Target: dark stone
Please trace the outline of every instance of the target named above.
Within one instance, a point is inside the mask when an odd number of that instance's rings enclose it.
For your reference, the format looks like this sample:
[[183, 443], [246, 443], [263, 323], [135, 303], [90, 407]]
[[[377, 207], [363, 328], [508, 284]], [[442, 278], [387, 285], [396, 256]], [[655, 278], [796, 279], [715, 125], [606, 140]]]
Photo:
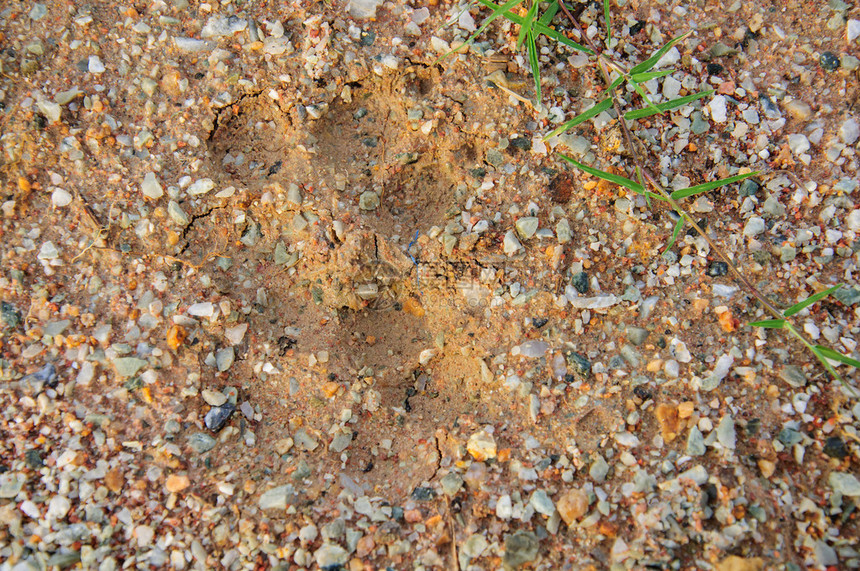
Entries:
[[645, 26], [645, 21], [637, 21], [629, 27], [629, 32], [630, 36], [633, 36], [641, 31]]
[[271, 166], [268, 170], [267, 176], [271, 176], [278, 173], [282, 167], [283, 161], [279, 160]]
[[565, 355], [569, 365], [574, 366], [574, 373], [579, 376], [587, 378], [590, 374], [592, 365], [588, 359], [582, 355], [573, 351], [569, 351]]
[[707, 275], [711, 277], [716, 277], [725, 276], [728, 272], [728, 264], [722, 261], [713, 261], [709, 263], [707, 270]]
[[25, 452], [25, 460], [28, 466], [34, 470], [39, 470], [43, 465], [43, 460], [39, 451], [35, 449], [30, 449]]
[[375, 32], [369, 30], [367, 31], [362, 30], [359, 35], [359, 45], [366, 47], [372, 46], [376, 38]]
[[838, 57], [834, 53], [828, 51], [821, 54], [819, 62], [822, 68], [827, 71], [832, 72], [838, 69], [840, 65], [840, 61]]
[[482, 168], [474, 168], [469, 170], [470, 174], [473, 178], [481, 180], [485, 177], [487, 173], [486, 169]]
[[838, 436], [832, 436], [826, 439], [823, 449], [823, 452], [828, 456], [832, 458], [843, 459], [848, 455], [848, 450], [842, 438]]
[[368, 147], [373, 148], [377, 147], [378, 143], [377, 139], [374, 137], [369, 137], [362, 140], [362, 144], [363, 144]]
[[644, 401], [652, 399], [653, 397], [652, 393], [643, 385], [639, 385], [633, 388], [634, 395]]
[[588, 292], [589, 288], [589, 278], [587, 272], [579, 272], [571, 277], [570, 283], [580, 294], [584, 294]]
[[761, 421], [757, 418], [753, 418], [748, 421], [745, 426], [745, 431], [747, 435], [751, 438], [755, 436], [759, 432], [761, 425]]
[[3, 300], [0, 304], [0, 318], [7, 327], [14, 328], [18, 326], [22, 320], [21, 313], [11, 304]]
[[205, 415], [204, 420], [206, 427], [215, 432], [220, 431], [224, 426], [236, 409], [235, 404], [228, 402], [223, 405], [218, 407], [212, 407], [209, 412]]
[[354, 119], [358, 120], [364, 117], [368, 114], [368, 110], [367, 109], [362, 107], [355, 111], [353, 115]]
[[712, 62], [707, 64], [707, 71], [709, 75], [716, 75], [723, 71], [723, 66], [717, 63]]
[[416, 487], [411, 494], [412, 499], [420, 501], [427, 501], [435, 498], [435, 492], [432, 488], [424, 487]]
[[532, 323], [535, 328], [539, 329], [545, 326], [548, 322], [548, 318], [532, 318]]
[[510, 141], [510, 144], [513, 148], [525, 151], [529, 151], [532, 149], [532, 145], [531, 140], [524, 137], [516, 137]]

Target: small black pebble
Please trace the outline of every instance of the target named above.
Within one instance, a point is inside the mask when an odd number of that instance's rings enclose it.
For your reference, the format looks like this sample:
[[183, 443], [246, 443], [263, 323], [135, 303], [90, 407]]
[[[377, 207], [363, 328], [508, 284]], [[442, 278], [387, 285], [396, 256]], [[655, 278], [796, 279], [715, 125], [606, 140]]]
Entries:
[[548, 323], [548, 318], [533, 318], [532, 321], [533, 326], [538, 329], [542, 328], [544, 326]]
[[707, 64], [707, 71], [709, 75], [715, 75], [720, 73], [724, 69], [723, 66], [718, 63], [711, 62]]
[[584, 294], [588, 291], [589, 287], [589, 280], [588, 276], [586, 272], [579, 272], [571, 277], [570, 283], [580, 294]]
[[212, 407], [209, 412], [205, 415], [204, 420], [206, 427], [215, 432], [220, 431], [224, 426], [236, 409], [235, 405], [229, 402], [228, 402], [223, 405], [218, 407]]
[[831, 72], [836, 70], [839, 68], [840, 64], [839, 58], [831, 52], [825, 52], [820, 55], [819, 62], [822, 68], [826, 70]]
[[426, 487], [416, 487], [413, 491], [411, 495], [412, 499], [420, 501], [425, 501], [433, 499], [435, 496], [435, 492], [432, 488]]
[[510, 141], [511, 146], [518, 149], [525, 151], [529, 151], [532, 149], [532, 145], [531, 140], [523, 137], [516, 137]]
[[848, 452], [844, 442], [839, 436], [832, 436], [826, 439], [823, 449], [823, 452], [832, 458], [843, 459], [847, 456]]
[[279, 172], [282, 166], [283, 162], [279, 160], [271, 166], [268, 170], [268, 172], [267, 176], [270, 176], [275, 174]]
[[633, 36], [642, 30], [645, 26], [645, 22], [639, 21], [638, 21], [634, 23], [634, 24], [630, 26], [629, 31], [630, 36]]
[[644, 386], [640, 385], [635, 386], [633, 391], [635, 396], [636, 396], [644, 401], [650, 400], [653, 396], [651, 392], [647, 390]]
[[376, 34], [372, 31], [361, 31], [359, 35], [359, 42], [361, 46], [367, 47], [372, 46], [376, 38]]
[[713, 261], [709, 263], [707, 270], [707, 275], [711, 277], [718, 277], [726, 275], [728, 272], [728, 267], [727, 263], [720, 261]]
[[39, 451], [34, 449], [30, 449], [25, 452], [25, 460], [28, 465], [34, 470], [39, 470], [43, 465], [43, 460]]

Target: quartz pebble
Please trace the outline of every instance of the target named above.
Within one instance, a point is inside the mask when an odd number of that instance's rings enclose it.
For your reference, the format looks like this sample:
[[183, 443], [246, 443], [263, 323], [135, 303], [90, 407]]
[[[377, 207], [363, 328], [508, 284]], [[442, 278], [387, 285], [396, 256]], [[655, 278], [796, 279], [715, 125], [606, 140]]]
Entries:
[[153, 172], [147, 172], [141, 185], [141, 190], [144, 196], [151, 199], [156, 199], [161, 198], [164, 194], [163, 189]]
[[570, 489], [561, 496], [556, 505], [561, 517], [566, 524], [570, 526], [583, 517], [587, 512], [589, 504], [589, 498], [587, 493], [579, 489]]

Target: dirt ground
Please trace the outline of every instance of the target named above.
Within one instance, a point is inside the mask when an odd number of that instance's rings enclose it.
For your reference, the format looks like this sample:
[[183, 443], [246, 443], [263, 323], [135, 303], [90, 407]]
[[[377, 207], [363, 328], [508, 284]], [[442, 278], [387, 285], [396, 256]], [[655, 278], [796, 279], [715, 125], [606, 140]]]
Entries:
[[[402, 4], [325, 2], [159, 0], [152, 2], [0, 2], [0, 250], [0, 570], [60, 568], [395, 569], [843, 569], [859, 567], [857, 521], [860, 409], [857, 370], [840, 365], [841, 384], [798, 341], [746, 324], [769, 317], [702, 239], [686, 229], [664, 255], [675, 221], [667, 208], [574, 169], [559, 154], [632, 177], [617, 117], [605, 113], [545, 142], [545, 135], [601, 98], [602, 79], [583, 55], [540, 38], [543, 101], [537, 104], [525, 51], [516, 49], [518, 27], [498, 19], [461, 54], [438, 57], [470, 36], [490, 10], [444, 2]], [[656, 102], [711, 87], [713, 96], [630, 125], [650, 168], [672, 190], [755, 170], [758, 176], [688, 201], [692, 212], [748, 279], [781, 308], [839, 283], [839, 293], [798, 314], [797, 323], [812, 339], [856, 359], [860, 322], [857, 104], [860, 8], [841, 2], [612, 2], [614, 57], [633, 66], [675, 35], [692, 31], [664, 60], [678, 71], [645, 85]], [[584, 29], [602, 26], [600, 5], [571, 6]], [[560, 12], [549, 24], [577, 42], [581, 34]]]

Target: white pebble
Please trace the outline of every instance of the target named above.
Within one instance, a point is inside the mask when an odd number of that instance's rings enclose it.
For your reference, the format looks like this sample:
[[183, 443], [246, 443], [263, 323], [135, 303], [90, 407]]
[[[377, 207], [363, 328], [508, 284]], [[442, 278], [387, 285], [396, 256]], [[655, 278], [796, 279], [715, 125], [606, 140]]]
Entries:
[[795, 154], [798, 155], [805, 153], [810, 149], [810, 143], [807, 137], [802, 134], [790, 134], [788, 137], [788, 142], [790, 150]]
[[69, 192], [64, 189], [60, 188], [56, 188], [52, 194], [52, 204], [56, 207], [64, 207], [69, 205], [72, 201], [72, 196]]
[[210, 317], [214, 315], [215, 307], [213, 303], [209, 302], [203, 302], [199, 303], [196, 303], [190, 306], [187, 311], [188, 314], [193, 316], [200, 317]]
[[141, 190], [144, 196], [151, 199], [158, 199], [164, 195], [163, 189], [156, 177], [154, 173], [150, 171], [151, 172], [147, 172], [141, 185]]
[[860, 20], [850, 19], [852, 20], [848, 20], [846, 27], [846, 38], [849, 43], [857, 39], [860, 35]]
[[97, 55], [90, 55], [88, 61], [88, 70], [90, 73], [99, 74], [104, 72], [106, 68]]
[[713, 98], [709, 105], [712, 120], [719, 123], [727, 122], [727, 109], [726, 98], [722, 95], [718, 95]]
[[188, 193], [191, 195], [199, 195], [204, 194], [210, 191], [215, 187], [215, 182], [208, 178], [203, 178], [192, 183], [188, 188]]
[[860, 128], [858, 125], [857, 121], [853, 116], [844, 121], [839, 129], [839, 136], [843, 143], [847, 145], [853, 145], [860, 136]]

